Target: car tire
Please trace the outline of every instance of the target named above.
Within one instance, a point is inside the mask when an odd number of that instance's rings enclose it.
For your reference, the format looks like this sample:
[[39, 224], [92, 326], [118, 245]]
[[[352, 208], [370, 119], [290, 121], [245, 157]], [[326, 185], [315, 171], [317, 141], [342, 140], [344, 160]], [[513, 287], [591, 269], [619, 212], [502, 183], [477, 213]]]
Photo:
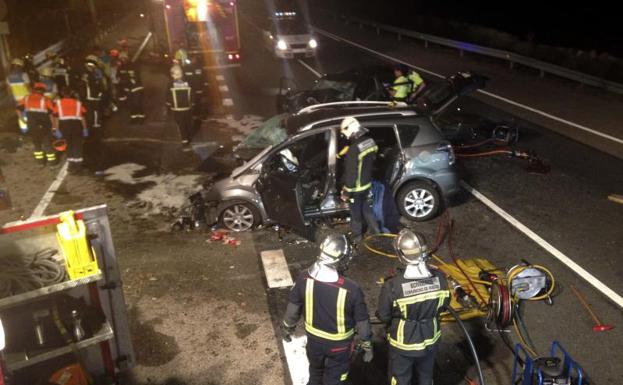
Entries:
[[239, 232], [251, 230], [260, 224], [261, 220], [259, 212], [255, 206], [244, 201], [235, 200], [235, 201], [223, 202], [218, 210], [219, 214], [218, 219], [219, 225], [224, 228], [235, 232]]
[[405, 184], [399, 191], [396, 198], [396, 202], [401, 215], [412, 221], [421, 222], [426, 221], [434, 217], [439, 211], [442, 204], [440, 196], [434, 184], [424, 181], [413, 181]]

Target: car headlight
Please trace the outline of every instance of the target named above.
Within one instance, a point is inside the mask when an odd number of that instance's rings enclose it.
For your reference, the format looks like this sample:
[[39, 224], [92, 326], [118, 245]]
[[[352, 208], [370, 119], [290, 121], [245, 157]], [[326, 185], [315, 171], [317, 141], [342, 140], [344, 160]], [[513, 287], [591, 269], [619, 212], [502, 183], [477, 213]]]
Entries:
[[283, 40], [279, 40], [277, 43], [277, 49], [281, 50], [285, 50], [287, 49], [287, 45], [285, 41]]
[[318, 45], [317, 41], [316, 40], [312, 38], [313, 39], [310, 39], [308, 44], [310, 48], [315, 49]]

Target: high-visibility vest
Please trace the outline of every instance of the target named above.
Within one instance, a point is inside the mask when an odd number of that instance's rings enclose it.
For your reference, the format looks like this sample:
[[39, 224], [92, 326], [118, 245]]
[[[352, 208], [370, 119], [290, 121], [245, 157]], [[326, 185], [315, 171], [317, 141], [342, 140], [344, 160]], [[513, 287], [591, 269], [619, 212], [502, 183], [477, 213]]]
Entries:
[[29, 81], [29, 77], [25, 72], [21, 71], [12, 71], [7, 77], [7, 82], [10, 88], [15, 101], [18, 102], [26, 96], [30, 94]]
[[57, 116], [59, 120], [81, 120], [84, 114], [85, 110], [80, 101], [72, 98], [62, 98], [56, 102], [56, 105], [54, 111]]
[[399, 76], [394, 82], [392, 88], [394, 90], [393, 99], [398, 100], [402, 100], [406, 99], [411, 89], [410, 81], [404, 76]]

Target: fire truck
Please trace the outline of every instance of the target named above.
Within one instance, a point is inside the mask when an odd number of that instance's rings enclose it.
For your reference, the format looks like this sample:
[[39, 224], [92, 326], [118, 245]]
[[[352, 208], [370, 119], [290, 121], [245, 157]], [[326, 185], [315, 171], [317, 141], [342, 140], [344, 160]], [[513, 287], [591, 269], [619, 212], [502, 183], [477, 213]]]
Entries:
[[222, 67], [239, 66], [241, 57], [237, 5], [236, 0], [164, 0], [163, 4], [164, 26], [169, 53], [172, 57], [179, 48], [185, 48], [190, 56], [197, 56], [205, 67]]

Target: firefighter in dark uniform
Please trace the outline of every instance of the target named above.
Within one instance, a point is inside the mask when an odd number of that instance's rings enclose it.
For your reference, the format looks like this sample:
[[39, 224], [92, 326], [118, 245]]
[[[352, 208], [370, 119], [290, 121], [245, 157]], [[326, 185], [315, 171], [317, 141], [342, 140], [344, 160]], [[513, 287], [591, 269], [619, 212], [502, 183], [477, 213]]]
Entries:
[[189, 83], [193, 90], [194, 106], [194, 111], [193, 111], [195, 118], [199, 119], [203, 118], [203, 99], [207, 84], [204, 72], [202, 67], [198, 61], [197, 56], [190, 56], [189, 60], [190, 63], [182, 67], [184, 72], [184, 77]]
[[85, 71], [82, 76], [82, 84], [80, 88], [80, 99], [84, 102], [87, 113], [86, 118], [88, 127], [94, 131], [94, 136], [99, 134], [95, 132], [101, 127], [102, 111], [101, 107], [104, 90], [103, 82], [100, 71], [97, 67], [97, 59], [93, 55], [89, 55], [85, 63]]
[[172, 79], [167, 88], [167, 104], [172, 112], [182, 140], [182, 144], [186, 145], [190, 142], [191, 136], [192, 120], [193, 92], [191, 86], [183, 77], [183, 72], [181, 66], [175, 65], [171, 69], [171, 75]]
[[53, 70], [53, 76], [59, 90], [62, 90], [63, 88], [72, 86], [71, 77], [71, 68], [64, 57], [60, 56], [55, 56], [52, 66]]
[[117, 100], [123, 102], [127, 100], [128, 96], [126, 91], [129, 86], [130, 81], [129, 78], [129, 74], [130, 64], [128, 56], [124, 52], [120, 52], [118, 60], [117, 77], [117, 94], [116, 96]]
[[28, 117], [27, 122], [27, 127], [32, 139], [34, 147], [34, 156], [37, 162], [43, 165], [47, 162], [51, 167], [57, 164], [56, 154], [52, 146], [52, 118], [53, 106], [51, 100], [43, 94], [47, 91], [44, 83], [38, 82], [33, 86], [34, 92], [24, 97], [17, 106], [17, 113], [21, 120], [22, 114], [26, 113]]
[[449, 303], [450, 294], [445, 276], [440, 272], [429, 268], [426, 262], [430, 255], [424, 237], [405, 229], [400, 232], [394, 242], [395, 250], [401, 263], [405, 265], [405, 269], [398, 269], [395, 276], [385, 281], [381, 290], [376, 316], [387, 325], [387, 337], [389, 344], [389, 360], [388, 371], [391, 385], [411, 385], [413, 370], [417, 371], [418, 385], [433, 385], [433, 367], [441, 336], [439, 315], [440, 309]]
[[375, 234], [379, 232], [379, 228], [371, 207], [372, 199], [371, 193], [372, 179], [372, 169], [378, 148], [374, 140], [366, 135], [367, 129], [361, 126], [357, 119], [353, 117], [346, 117], [341, 124], [341, 134], [349, 141], [349, 145], [340, 151], [338, 157], [344, 158], [344, 184], [341, 194], [341, 199], [349, 202], [352, 238], [355, 243], [361, 242], [363, 234], [363, 221], [365, 220], [370, 233]]
[[346, 383], [348, 377], [350, 360], [353, 349], [353, 339], [356, 328], [364, 353], [363, 362], [370, 362], [373, 356], [370, 321], [362, 290], [356, 283], [342, 275], [351, 258], [351, 246], [343, 234], [333, 234], [326, 237], [320, 247], [320, 254], [316, 261], [310, 268], [299, 275], [289, 295], [289, 300], [283, 322], [284, 340], [289, 342], [300, 317], [304, 313], [304, 321], [307, 338], [306, 352], [309, 363], [309, 385], [334, 385]]
[[132, 67], [128, 68], [128, 78], [126, 92], [128, 96], [128, 100], [130, 112], [131, 124], [142, 124], [145, 118], [145, 115], [143, 105], [143, 96], [144, 90], [139, 71]]

